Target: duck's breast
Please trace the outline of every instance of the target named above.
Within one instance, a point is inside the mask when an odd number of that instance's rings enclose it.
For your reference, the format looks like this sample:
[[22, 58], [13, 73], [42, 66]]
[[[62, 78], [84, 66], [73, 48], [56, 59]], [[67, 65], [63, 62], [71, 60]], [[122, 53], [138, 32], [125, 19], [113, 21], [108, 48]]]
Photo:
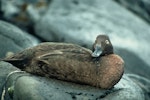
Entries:
[[124, 71], [124, 62], [122, 58], [115, 54], [111, 54], [111, 55], [104, 56], [100, 58], [100, 67], [98, 69], [98, 73], [99, 71], [98, 75], [101, 82], [100, 81], [100, 86], [103, 88], [111, 88], [117, 83], [118, 83], [122, 76]]

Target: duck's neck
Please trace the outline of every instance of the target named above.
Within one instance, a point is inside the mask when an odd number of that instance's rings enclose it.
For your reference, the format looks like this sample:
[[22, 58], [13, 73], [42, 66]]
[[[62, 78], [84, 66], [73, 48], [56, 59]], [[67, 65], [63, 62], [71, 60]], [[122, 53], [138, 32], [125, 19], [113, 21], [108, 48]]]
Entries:
[[114, 53], [113, 46], [111, 44], [110, 46], [106, 46], [103, 51], [101, 55], [102, 56], [112, 54]]

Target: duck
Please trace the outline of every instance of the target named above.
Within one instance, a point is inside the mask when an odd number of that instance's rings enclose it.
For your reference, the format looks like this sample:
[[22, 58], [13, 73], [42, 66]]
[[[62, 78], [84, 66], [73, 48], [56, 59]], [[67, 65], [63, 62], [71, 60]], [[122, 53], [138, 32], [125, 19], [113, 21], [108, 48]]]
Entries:
[[124, 72], [124, 62], [122, 58], [118, 55], [113, 53], [113, 47], [111, 42], [108, 36], [106, 35], [98, 35], [93, 46], [93, 50], [88, 49], [83, 47], [76, 44], [66, 43], [46, 42], [40, 43], [39, 45], [32, 47], [26, 49], [20, 52], [8, 57], [7, 57], [2, 60], [8, 62], [22, 70], [32, 74], [49, 78], [53, 78], [64, 81], [71, 82], [79, 84], [88, 85], [96, 87], [103, 89], [110, 89], [112, 88], [118, 83], [122, 76]]

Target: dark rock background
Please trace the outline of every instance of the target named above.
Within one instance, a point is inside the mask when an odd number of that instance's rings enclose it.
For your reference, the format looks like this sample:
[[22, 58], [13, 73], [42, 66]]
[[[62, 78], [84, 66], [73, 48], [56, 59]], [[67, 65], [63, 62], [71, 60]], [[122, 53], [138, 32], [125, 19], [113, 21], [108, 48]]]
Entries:
[[6, 56], [6, 54], [10, 52], [15, 53], [28, 47], [31, 47], [36, 45], [41, 41], [39, 40], [35, 37], [31, 35], [28, 33], [24, 32], [15, 26], [12, 25], [1, 20], [0, 21], [0, 41], [1, 39], [0, 45], [1, 49], [0, 47], [0, 53], [1, 51], [0, 56], [1, 58]]
[[121, 4], [125, 7], [127, 8], [136, 14], [141, 17], [149, 23], [150, 23], [150, 1], [148, 0], [135, 0], [137, 1], [133, 0], [114, 0]]
[[[0, 58], [3, 58], [8, 55], [14, 53], [18, 52], [26, 48], [34, 46], [42, 42], [49, 41], [74, 43], [91, 49], [92, 44], [98, 34], [108, 34], [114, 46], [115, 53], [120, 55], [124, 59], [125, 63], [125, 75], [129, 73], [128, 77], [141, 87], [145, 96], [143, 99], [150, 100], [150, 81], [150, 64], [149, 60], [150, 54], [150, 45], [149, 47], [150, 39], [150, 0], [18, 0], [1, 0], [0, 3]], [[0, 67], [0, 73], [2, 74], [0, 77], [1, 80], [0, 86], [2, 87], [4, 85], [5, 77], [1, 78], [3, 76], [7, 77], [8, 72], [4, 73], [4, 69]], [[130, 84], [129, 82], [125, 84]], [[5, 67], [9, 69], [11, 68]], [[130, 99], [133, 100], [133, 98]]]

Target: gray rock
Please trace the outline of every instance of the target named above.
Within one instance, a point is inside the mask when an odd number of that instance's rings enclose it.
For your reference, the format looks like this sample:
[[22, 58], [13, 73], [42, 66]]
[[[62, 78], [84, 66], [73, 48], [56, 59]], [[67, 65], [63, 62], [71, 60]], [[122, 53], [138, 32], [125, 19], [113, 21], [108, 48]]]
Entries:
[[150, 22], [150, 1], [148, 0], [114, 0], [120, 3], [121, 4], [135, 13], [146, 20], [146, 21]]
[[17, 100], [143, 100], [144, 98], [144, 96], [143, 92], [140, 87], [133, 82], [130, 78], [125, 75], [123, 77], [121, 80], [113, 89], [109, 90], [101, 90], [97, 88], [88, 86], [86, 85], [81, 85], [73, 83], [67, 82], [62, 81], [54, 79], [49, 79], [20, 72], [21, 73], [14, 73], [9, 76], [7, 81], [5, 90], [6, 92], [5, 96], [5, 100], [12, 100], [10, 99]]
[[[3, 17], [9, 21], [10, 21], [19, 26], [22, 28], [23, 28], [27, 27], [31, 25], [33, 26], [33, 24], [34, 20], [39, 19], [40, 16], [44, 13], [49, 2], [49, 0], [41, 0], [43, 1], [39, 0], [13, 0], [14, 1], [8, 0], [1, 0], [1, 10], [3, 13]], [[34, 16], [29, 16], [30, 14], [31, 12], [33, 15]]]
[[129, 77], [137, 84], [141, 87], [143, 91], [145, 96], [145, 100], [150, 100], [150, 80], [144, 77], [142, 77], [138, 75], [131, 74], [127, 74], [128, 78]]
[[1, 20], [0, 21], [0, 41], [1, 39], [0, 46], [0, 58], [4, 57], [6, 56], [8, 52], [12, 52], [14, 53], [24, 49], [28, 47], [31, 47], [37, 45], [39, 42], [40, 41], [36, 38], [25, 32], [24, 32], [15, 26]]
[[10, 64], [2, 61], [0, 61], [0, 99], [2, 94], [2, 93], [4, 85], [5, 85], [6, 79], [8, 74], [14, 71], [19, 70]]
[[[53, 0], [50, 5], [48, 10], [45, 14], [41, 19], [37, 21], [35, 28], [36, 32], [37, 35], [43, 38], [48, 41], [59, 41], [76, 43], [83, 46], [90, 48], [92, 44], [95, 40], [95, 37], [99, 34], [104, 33], [109, 35], [113, 45], [116, 47], [127, 50], [133, 52], [149, 66], [150, 66], [149, 57], [150, 55], [149, 50], [150, 52], [150, 47], [148, 46], [150, 41], [149, 36], [150, 38], [150, 26], [144, 21], [117, 3], [111, 0], [105, 1], [107, 0], [57, 0]], [[134, 67], [136, 66], [131, 66]]]
[[115, 52], [123, 58], [125, 62], [125, 68], [124, 66], [125, 72], [125, 73], [136, 74], [144, 77], [149, 79], [150, 81], [150, 66], [147, 64], [137, 55], [135, 53], [125, 49], [117, 48], [116, 47]]

